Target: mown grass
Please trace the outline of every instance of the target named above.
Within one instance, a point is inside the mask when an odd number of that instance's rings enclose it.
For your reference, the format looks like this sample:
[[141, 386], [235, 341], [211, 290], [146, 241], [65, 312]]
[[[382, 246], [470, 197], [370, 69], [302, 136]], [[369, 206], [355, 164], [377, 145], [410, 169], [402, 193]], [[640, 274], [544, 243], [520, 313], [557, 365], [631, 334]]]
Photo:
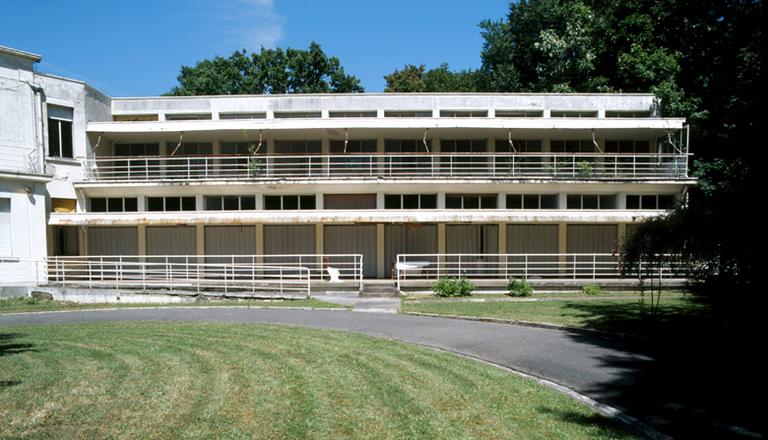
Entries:
[[0, 314], [41, 311], [76, 310], [111, 308], [162, 307], [222, 306], [263, 307], [300, 307], [323, 308], [344, 308], [345, 306], [318, 300], [313, 298], [305, 299], [273, 300], [204, 300], [180, 303], [81, 303], [41, 299], [29, 297], [13, 297], [15, 298], [0, 299]]
[[[640, 297], [640, 293], [633, 291], [615, 291], [601, 290], [598, 294], [589, 296], [579, 291], [554, 291], [540, 292], [535, 290], [530, 299], [558, 299], [562, 298], [573, 299], [614, 298], [623, 298], [636, 299]], [[512, 299], [509, 295], [502, 293], [475, 293], [468, 297], [456, 298], [448, 298], [438, 297], [433, 294], [420, 294], [410, 294], [402, 298], [403, 302], [422, 301], [462, 301], [483, 299], [488, 300], [501, 300]], [[687, 295], [687, 293], [680, 291], [666, 291], [661, 294], [666, 298], [679, 298]]]
[[100, 323], [0, 328], [0, 437], [49, 438], [400, 438], [567, 438], [572, 439], [633, 438], [632, 434], [572, 399], [529, 380], [481, 363], [412, 345], [343, 332], [248, 324], [143, 322], [137, 323]]
[[581, 299], [523, 302], [516, 301], [474, 302], [440, 301], [429, 301], [421, 303], [403, 302], [401, 312], [416, 312], [456, 316], [479, 317], [489, 317], [510, 320], [552, 324], [611, 332], [634, 333], [641, 334], [650, 320], [655, 322], [673, 320], [677, 317], [704, 312], [705, 307], [688, 295], [662, 296], [657, 312], [652, 314], [648, 299], [643, 303], [635, 296], [618, 299]]

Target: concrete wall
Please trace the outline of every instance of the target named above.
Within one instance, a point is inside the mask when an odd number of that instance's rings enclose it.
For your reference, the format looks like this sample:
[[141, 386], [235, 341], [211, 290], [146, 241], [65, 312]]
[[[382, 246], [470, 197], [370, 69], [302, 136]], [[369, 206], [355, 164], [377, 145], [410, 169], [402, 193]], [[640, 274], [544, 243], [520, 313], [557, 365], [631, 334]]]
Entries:
[[9, 198], [11, 214], [11, 251], [10, 255], [0, 255], [0, 285], [23, 285], [34, 284], [37, 279], [44, 280], [44, 273], [39, 263], [46, 257], [46, 212], [45, 208], [46, 200], [44, 183], [38, 183], [20, 180], [7, 180], [0, 178], [0, 198]]

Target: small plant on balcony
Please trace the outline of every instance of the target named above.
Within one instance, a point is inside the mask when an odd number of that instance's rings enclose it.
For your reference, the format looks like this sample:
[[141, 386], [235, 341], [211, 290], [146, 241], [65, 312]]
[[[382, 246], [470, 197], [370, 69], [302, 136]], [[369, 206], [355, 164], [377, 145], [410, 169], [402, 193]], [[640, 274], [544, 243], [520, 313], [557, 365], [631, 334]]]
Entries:
[[456, 297], [469, 296], [475, 288], [475, 286], [465, 278], [442, 278], [432, 285], [432, 290], [436, 296], [443, 297]]
[[249, 175], [258, 175], [263, 173], [265, 169], [265, 161], [263, 158], [255, 157], [250, 157], [247, 164]]
[[581, 161], [579, 164], [579, 169], [578, 174], [583, 177], [588, 177], [592, 175], [593, 173], [593, 167], [591, 163], [587, 161]]
[[507, 290], [508, 290], [507, 295], [515, 297], [529, 297], [533, 292], [533, 290], [529, 283], [526, 280], [516, 279], [513, 278], [508, 281]]

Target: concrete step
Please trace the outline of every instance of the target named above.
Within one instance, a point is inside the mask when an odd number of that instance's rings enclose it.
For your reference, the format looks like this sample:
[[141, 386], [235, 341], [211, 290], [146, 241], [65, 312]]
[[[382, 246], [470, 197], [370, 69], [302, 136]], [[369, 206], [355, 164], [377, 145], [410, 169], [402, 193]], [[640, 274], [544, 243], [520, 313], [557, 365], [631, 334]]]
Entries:
[[359, 292], [359, 297], [365, 297], [369, 298], [373, 297], [380, 298], [389, 298], [398, 296], [398, 291], [395, 282], [384, 282], [378, 281], [376, 282], [363, 282]]

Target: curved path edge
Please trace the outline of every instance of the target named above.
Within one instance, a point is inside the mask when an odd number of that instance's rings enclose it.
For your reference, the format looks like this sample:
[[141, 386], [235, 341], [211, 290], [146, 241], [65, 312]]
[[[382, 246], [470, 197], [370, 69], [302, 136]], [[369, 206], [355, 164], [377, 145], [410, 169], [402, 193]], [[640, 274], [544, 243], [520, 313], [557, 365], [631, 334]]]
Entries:
[[124, 321], [202, 321], [277, 324], [346, 331], [397, 340], [447, 352], [487, 364], [530, 379], [584, 403], [603, 415], [616, 419], [638, 432], [652, 439], [666, 439], [670, 438], [649, 425], [628, 414], [616, 397], [615, 387], [623, 382], [630, 385], [635, 371], [651, 360], [648, 356], [633, 352], [613, 341], [562, 329], [522, 326], [500, 323], [384, 313], [352, 313], [344, 309], [315, 310], [303, 308], [207, 307], [162, 307], [98, 309], [0, 314], [0, 327], [9, 326]]

